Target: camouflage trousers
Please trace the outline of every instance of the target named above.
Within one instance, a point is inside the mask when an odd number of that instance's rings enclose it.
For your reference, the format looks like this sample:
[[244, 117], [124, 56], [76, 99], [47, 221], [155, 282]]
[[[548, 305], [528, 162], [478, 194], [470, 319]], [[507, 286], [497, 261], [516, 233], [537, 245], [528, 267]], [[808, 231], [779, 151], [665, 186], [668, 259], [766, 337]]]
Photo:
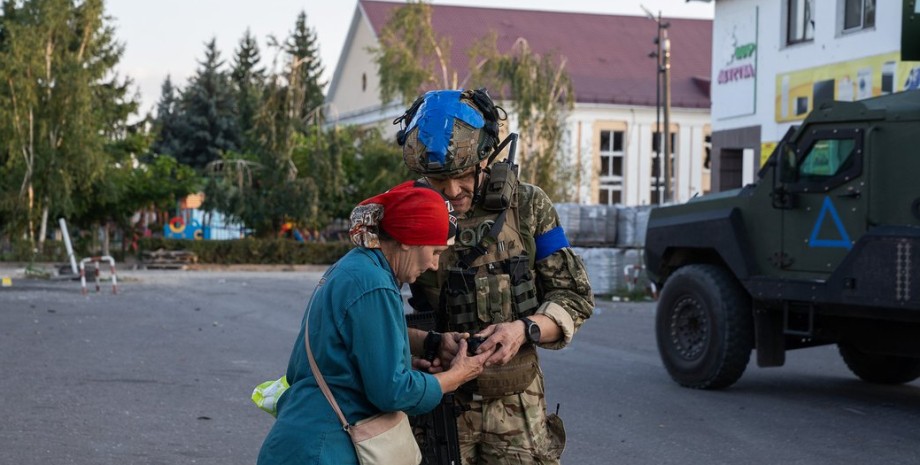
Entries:
[[561, 420], [556, 414], [546, 415], [543, 374], [539, 371], [534, 380], [523, 393], [504, 397], [485, 399], [466, 393], [457, 392], [457, 397], [462, 404], [469, 407], [458, 419], [458, 434], [463, 465], [557, 465], [565, 445], [565, 431]]

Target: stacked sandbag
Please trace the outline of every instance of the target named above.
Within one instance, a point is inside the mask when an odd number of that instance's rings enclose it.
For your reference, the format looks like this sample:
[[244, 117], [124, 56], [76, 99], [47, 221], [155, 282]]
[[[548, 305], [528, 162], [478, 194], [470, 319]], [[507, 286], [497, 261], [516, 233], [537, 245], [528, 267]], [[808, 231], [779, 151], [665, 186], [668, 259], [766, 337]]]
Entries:
[[636, 207], [621, 205], [617, 205], [617, 239], [615, 243], [616, 247], [623, 248], [628, 248], [637, 247], [636, 226], [637, 216], [636, 211]]
[[606, 205], [580, 205], [580, 219], [578, 235], [574, 239], [574, 245], [590, 247], [593, 246], [608, 246], [615, 243], [617, 232], [617, 211], [615, 207]]
[[642, 206], [636, 208], [636, 246], [641, 248], [645, 246], [645, 239], [650, 216], [651, 210], [655, 207], [649, 206]]
[[645, 288], [648, 281], [642, 266], [644, 261], [643, 250], [651, 206], [647, 206], [556, 204], [559, 219], [574, 250], [584, 260], [594, 295], [607, 295], [618, 294], [629, 291], [631, 287]]
[[592, 247], [611, 246], [615, 244], [617, 236], [617, 207], [610, 205], [600, 205], [596, 204], [588, 205], [566, 203], [555, 205], [562, 226], [571, 245], [576, 246]]
[[563, 229], [571, 244], [580, 233], [580, 205], [572, 203], [562, 203], [554, 205], [560, 221], [560, 225]]
[[622, 248], [640, 248], [644, 247], [647, 228], [652, 206], [624, 206], [617, 206], [618, 211], [617, 236], [616, 246]]
[[619, 289], [625, 286], [622, 271], [623, 252], [619, 249], [607, 248], [590, 248], [574, 247], [573, 249], [584, 261], [593, 293], [597, 295], [608, 295], [616, 293]]

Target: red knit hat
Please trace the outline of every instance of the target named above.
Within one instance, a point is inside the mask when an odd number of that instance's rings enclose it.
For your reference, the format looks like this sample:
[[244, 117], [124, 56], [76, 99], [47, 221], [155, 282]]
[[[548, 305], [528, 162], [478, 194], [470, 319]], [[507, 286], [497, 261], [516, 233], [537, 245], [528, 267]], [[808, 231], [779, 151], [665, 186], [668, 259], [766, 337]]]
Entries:
[[379, 219], [379, 227], [386, 233], [402, 244], [443, 246], [452, 244], [457, 231], [457, 220], [451, 213], [452, 207], [442, 194], [427, 186], [411, 181], [407, 181], [383, 193], [362, 201], [352, 214], [353, 225], [351, 234], [354, 240], [356, 229], [372, 225], [373, 221], [365, 221], [363, 226], [355, 223], [355, 212], [377, 205], [382, 207]]

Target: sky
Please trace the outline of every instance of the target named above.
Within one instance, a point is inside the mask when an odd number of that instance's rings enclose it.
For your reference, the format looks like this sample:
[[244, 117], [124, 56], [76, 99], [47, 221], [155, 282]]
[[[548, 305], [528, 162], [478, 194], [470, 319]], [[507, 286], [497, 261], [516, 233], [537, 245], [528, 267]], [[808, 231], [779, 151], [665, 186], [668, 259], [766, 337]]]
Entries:
[[[188, 78], [194, 74], [204, 54], [205, 43], [215, 38], [222, 57], [229, 66], [240, 39], [248, 28], [259, 43], [263, 66], [270, 67], [277, 53], [266, 46], [269, 35], [284, 40], [293, 28], [298, 14], [305, 10], [308, 24], [316, 33], [327, 83], [331, 79], [353, 16], [357, 7], [357, 0], [163, 0], [153, 1], [131, 0], [106, 0], [107, 13], [112, 19], [111, 24], [115, 27], [117, 40], [126, 47], [118, 72], [132, 79], [141, 101], [141, 114], [151, 111], [159, 98], [162, 84], [168, 75], [174, 85], [184, 88]], [[657, 0], [464, 0], [432, 0], [433, 4], [457, 5], [608, 14], [645, 15], [640, 5], [665, 17], [692, 18], [713, 18], [713, 1]]]

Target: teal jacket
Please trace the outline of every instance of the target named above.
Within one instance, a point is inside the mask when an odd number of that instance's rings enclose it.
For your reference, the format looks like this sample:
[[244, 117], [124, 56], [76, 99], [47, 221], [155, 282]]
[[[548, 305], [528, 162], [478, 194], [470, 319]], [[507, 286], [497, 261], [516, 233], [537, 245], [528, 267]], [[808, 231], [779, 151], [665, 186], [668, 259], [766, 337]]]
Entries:
[[[390, 266], [379, 250], [356, 248], [349, 252], [326, 272], [309, 305], [309, 324], [311, 349], [318, 366], [339, 406], [350, 424], [384, 411], [404, 411], [412, 416], [432, 410], [440, 401], [442, 393], [435, 376], [412, 369], [402, 297]], [[258, 464], [358, 464], [354, 448], [333, 410], [320, 390], [310, 369], [305, 350], [302, 321], [300, 332], [294, 344], [286, 375], [291, 385], [279, 400], [277, 420], [263, 443], [258, 460]]]

